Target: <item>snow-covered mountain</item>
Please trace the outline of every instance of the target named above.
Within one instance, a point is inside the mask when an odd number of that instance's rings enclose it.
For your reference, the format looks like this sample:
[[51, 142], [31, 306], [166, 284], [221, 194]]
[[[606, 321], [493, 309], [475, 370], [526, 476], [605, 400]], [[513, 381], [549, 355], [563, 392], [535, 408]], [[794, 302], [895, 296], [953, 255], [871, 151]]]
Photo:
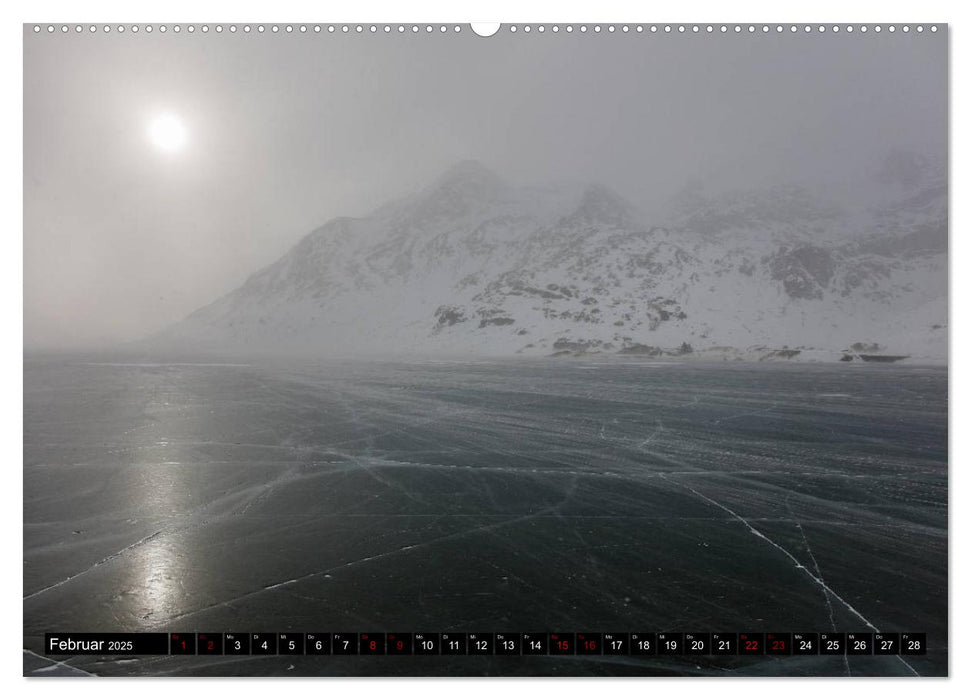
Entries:
[[278, 261], [252, 275], [243, 285], [155, 337], [155, 342], [190, 348], [245, 350], [295, 349], [321, 353], [482, 355], [615, 353], [763, 359], [786, 357], [834, 359], [853, 342], [938, 363], [947, 359], [947, 183], [944, 171], [892, 157], [881, 174], [877, 204], [847, 208], [823, 202], [796, 186], [709, 196], [698, 188], [686, 188], [655, 221], [603, 186], [515, 188], [477, 162], [460, 162], [418, 196], [384, 206], [365, 218], [336, 218], [309, 234]]

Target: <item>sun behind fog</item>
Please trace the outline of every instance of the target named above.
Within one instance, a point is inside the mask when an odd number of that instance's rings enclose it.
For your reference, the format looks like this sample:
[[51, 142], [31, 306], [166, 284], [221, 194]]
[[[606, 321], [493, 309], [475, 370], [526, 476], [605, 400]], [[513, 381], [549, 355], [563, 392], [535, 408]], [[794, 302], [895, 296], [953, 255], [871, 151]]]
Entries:
[[153, 144], [160, 150], [167, 152], [176, 152], [183, 149], [187, 140], [187, 131], [181, 119], [173, 114], [162, 114], [155, 118], [149, 126], [149, 136]]

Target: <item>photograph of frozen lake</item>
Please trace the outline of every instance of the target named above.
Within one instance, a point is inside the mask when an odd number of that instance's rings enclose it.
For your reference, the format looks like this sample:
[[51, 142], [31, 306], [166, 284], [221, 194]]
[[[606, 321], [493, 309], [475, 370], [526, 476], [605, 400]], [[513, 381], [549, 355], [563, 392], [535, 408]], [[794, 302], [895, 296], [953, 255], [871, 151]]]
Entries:
[[[227, 25], [24, 25], [23, 675], [27, 676], [632, 676], [940, 677], [949, 675], [949, 332], [948, 27], [944, 25], [757, 26], [680, 32], [639, 24], [506, 24], [478, 34], [470, 25]], [[50, 638], [154, 634], [164, 649], [53, 647]]]
[[947, 529], [946, 372], [934, 367], [856, 366], [760, 366], [597, 360], [558, 365], [542, 361], [254, 364], [65, 357], [28, 359], [25, 366], [25, 648], [41, 652], [45, 630], [340, 631], [668, 630], [927, 631], [927, 656], [683, 657], [154, 657], [139, 659], [75, 657], [70, 665], [97, 674], [247, 673], [370, 674], [664, 674], [926, 675], [946, 673]]

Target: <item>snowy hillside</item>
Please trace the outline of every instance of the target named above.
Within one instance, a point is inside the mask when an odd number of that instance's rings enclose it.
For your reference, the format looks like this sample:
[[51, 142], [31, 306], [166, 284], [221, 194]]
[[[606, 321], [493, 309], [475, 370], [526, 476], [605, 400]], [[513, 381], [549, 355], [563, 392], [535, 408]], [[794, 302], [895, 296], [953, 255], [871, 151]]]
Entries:
[[291, 349], [324, 353], [482, 355], [614, 353], [750, 359], [836, 359], [851, 343], [878, 344], [883, 351], [941, 363], [947, 356], [947, 187], [944, 173], [890, 160], [879, 185], [880, 197], [853, 210], [820, 201], [798, 187], [710, 196], [695, 188], [679, 194], [664, 216], [649, 217], [604, 187], [531, 189], [512, 187], [477, 162], [460, 162], [418, 196], [383, 207], [366, 218], [337, 218], [309, 234], [281, 259], [251, 276], [244, 285], [155, 337], [154, 342], [190, 348], [246, 350]]

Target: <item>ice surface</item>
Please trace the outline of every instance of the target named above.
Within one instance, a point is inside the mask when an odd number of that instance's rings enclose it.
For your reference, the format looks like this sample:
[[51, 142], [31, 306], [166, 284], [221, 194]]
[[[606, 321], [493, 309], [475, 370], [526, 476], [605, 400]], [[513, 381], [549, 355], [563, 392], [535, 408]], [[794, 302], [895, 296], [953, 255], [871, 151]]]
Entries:
[[[24, 673], [165, 674], [575, 674], [938, 675], [947, 673], [947, 371], [924, 367], [711, 365], [585, 359], [581, 362], [239, 363], [28, 357], [25, 362]], [[47, 631], [826, 631], [927, 631], [927, 657], [717, 657], [329, 658], [85, 657], [38, 659]]]

